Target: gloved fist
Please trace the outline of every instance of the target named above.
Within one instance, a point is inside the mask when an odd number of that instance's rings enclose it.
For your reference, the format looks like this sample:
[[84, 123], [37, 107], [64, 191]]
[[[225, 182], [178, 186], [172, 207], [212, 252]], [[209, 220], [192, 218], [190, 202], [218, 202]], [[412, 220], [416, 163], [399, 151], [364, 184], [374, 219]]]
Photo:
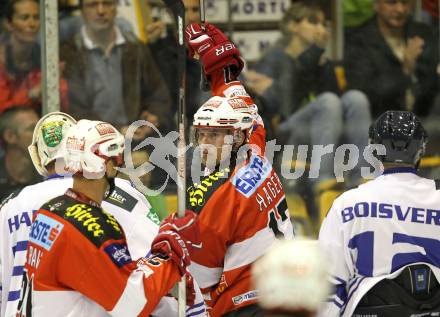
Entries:
[[152, 243], [151, 251], [154, 255], [158, 253], [169, 257], [178, 267], [182, 276], [186, 273], [186, 267], [191, 264], [190, 255], [194, 245], [198, 245], [201, 243], [200, 238], [200, 233], [197, 216], [194, 212], [187, 210], [184, 217], [178, 218], [175, 213], [167, 217], [160, 226], [158, 235], [155, 238]]
[[197, 23], [192, 23], [186, 27], [186, 39], [190, 52], [192, 58], [195, 54], [199, 55], [205, 71], [205, 75], [212, 75], [217, 71], [229, 68], [235, 78], [237, 78], [243, 68], [244, 64], [240, 57], [240, 53], [233, 43], [228, 39], [226, 35], [212, 24], [207, 23], [203, 26]]

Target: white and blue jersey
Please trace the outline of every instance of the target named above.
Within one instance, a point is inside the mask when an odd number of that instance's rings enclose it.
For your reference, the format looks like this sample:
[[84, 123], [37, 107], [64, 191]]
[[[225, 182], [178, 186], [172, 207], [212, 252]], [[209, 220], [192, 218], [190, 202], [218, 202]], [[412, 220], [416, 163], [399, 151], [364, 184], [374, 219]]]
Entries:
[[414, 169], [400, 168], [387, 171], [380, 177], [345, 193], [336, 199], [322, 225], [319, 236], [320, 244], [327, 253], [334, 292], [324, 306], [321, 315], [326, 317], [339, 316], [351, 316], [362, 297], [376, 284], [383, 279], [391, 279], [399, 275], [406, 266], [418, 263], [426, 263], [440, 282], [440, 192], [434, 181], [417, 176]]
[[[0, 263], [1, 317], [11, 317], [15, 315], [20, 297], [23, 269], [25, 261], [30, 228], [32, 221], [33, 213], [48, 201], [65, 193], [68, 188], [72, 187], [73, 181], [71, 177], [64, 177], [56, 176], [37, 184], [25, 187], [5, 200], [0, 210]], [[102, 208], [114, 216], [121, 225], [124, 230], [130, 254], [133, 259], [137, 259], [148, 254], [152, 242], [158, 231], [159, 218], [151, 211], [151, 206], [143, 195], [131, 186], [130, 182], [117, 178], [115, 191], [102, 204]], [[152, 316], [177, 316], [177, 302], [174, 298], [164, 297], [158, 305]], [[195, 305], [187, 310], [189, 316], [205, 316], [205, 307], [201, 293], [196, 284], [195, 286], [197, 294]]]

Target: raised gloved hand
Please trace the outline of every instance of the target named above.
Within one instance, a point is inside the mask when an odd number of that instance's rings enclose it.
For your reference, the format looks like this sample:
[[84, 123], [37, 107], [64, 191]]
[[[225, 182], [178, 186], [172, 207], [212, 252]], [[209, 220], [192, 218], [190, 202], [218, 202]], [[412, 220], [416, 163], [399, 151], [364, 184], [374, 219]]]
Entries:
[[213, 25], [208, 23], [203, 26], [197, 23], [193, 23], [186, 27], [186, 39], [190, 52], [190, 56], [194, 57], [195, 53], [199, 55], [206, 75], [214, 75], [215, 72], [226, 69], [231, 72], [232, 80], [236, 79], [242, 70], [244, 65], [243, 61], [240, 57], [240, 52], [224, 33]]
[[158, 234], [152, 242], [151, 253], [156, 254], [161, 254], [167, 256], [177, 265], [182, 276], [186, 273], [186, 267], [191, 264], [190, 256], [194, 245], [200, 245], [200, 233], [197, 216], [194, 212], [187, 210], [184, 217], [178, 218], [175, 213], [167, 217], [160, 226]]

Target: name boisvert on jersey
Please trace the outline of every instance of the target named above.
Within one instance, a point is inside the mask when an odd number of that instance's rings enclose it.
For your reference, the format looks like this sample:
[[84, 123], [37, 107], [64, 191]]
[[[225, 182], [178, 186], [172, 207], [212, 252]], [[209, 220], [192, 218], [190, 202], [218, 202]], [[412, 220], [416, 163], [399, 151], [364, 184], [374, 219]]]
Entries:
[[440, 210], [420, 208], [419, 207], [403, 206], [395, 204], [376, 202], [359, 202], [354, 205], [346, 207], [340, 211], [342, 222], [347, 223], [357, 218], [366, 218], [364, 217], [377, 218], [394, 219], [400, 221], [407, 221], [415, 223], [440, 225]]

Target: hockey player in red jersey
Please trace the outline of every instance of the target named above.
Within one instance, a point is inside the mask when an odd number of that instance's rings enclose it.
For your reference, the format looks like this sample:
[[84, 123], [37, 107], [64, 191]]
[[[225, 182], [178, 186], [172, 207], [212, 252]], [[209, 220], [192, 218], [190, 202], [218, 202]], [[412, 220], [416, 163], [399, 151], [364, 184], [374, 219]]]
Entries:
[[183, 218], [169, 217], [161, 227], [158, 234], [152, 243], [151, 255], [134, 261], [129, 253], [124, 232], [116, 219], [101, 208], [101, 203], [107, 190], [111, 194], [114, 187], [114, 178], [117, 172], [115, 168], [121, 165], [124, 145], [124, 138], [114, 127], [105, 122], [82, 120], [69, 130], [64, 142], [66, 152], [63, 157], [67, 170], [74, 173], [73, 187], [67, 190], [64, 195], [54, 198], [42, 206], [35, 214], [29, 237], [22, 293], [18, 308], [17, 316], [38, 317], [42, 316], [63, 317], [134, 316], [149, 316], [159, 301], [186, 272], [186, 268], [190, 263], [192, 243], [199, 244], [199, 233], [196, 215], [188, 210]]
[[[205, 75], [209, 82], [214, 96], [201, 106], [194, 116], [194, 139], [200, 150], [202, 163], [205, 171], [200, 181], [189, 183], [187, 190], [187, 208], [199, 214], [202, 245], [200, 249], [196, 249], [191, 256], [192, 262], [190, 270], [204, 294], [211, 317], [263, 316], [257, 304], [258, 292], [251, 283], [251, 274], [250, 269], [253, 262], [262, 255], [277, 238], [292, 238], [293, 231], [282, 186], [278, 177], [268, 160], [264, 157], [265, 131], [258, 114], [258, 109], [237, 78], [244, 66], [238, 50], [219, 29], [212, 25], [191, 24], [186, 29], [186, 39], [192, 56], [198, 56], [203, 64]], [[256, 145], [260, 149], [255, 151], [242, 147], [248, 145]]]

